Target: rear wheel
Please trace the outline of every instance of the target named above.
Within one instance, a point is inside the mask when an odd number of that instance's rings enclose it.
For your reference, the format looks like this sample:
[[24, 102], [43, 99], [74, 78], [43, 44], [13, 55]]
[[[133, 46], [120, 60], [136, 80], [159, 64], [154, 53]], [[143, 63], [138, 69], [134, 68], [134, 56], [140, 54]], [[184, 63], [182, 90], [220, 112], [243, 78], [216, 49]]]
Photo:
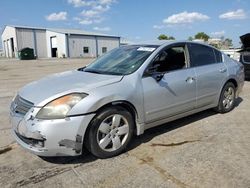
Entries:
[[231, 111], [234, 108], [235, 104], [235, 94], [236, 90], [234, 84], [230, 82], [226, 83], [222, 90], [220, 97], [219, 103], [217, 107], [215, 109], [217, 112], [224, 113]]
[[86, 136], [87, 136], [86, 145], [90, 152], [94, 155], [100, 158], [107, 158], [115, 156], [121, 153], [125, 150], [131, 139], [133, 134], [134, 123], [133, 116], [125, 109], [121, 107], [110, 107], [100, 111], [97, 115], [92, 121], [90, 125], [89, 130]]

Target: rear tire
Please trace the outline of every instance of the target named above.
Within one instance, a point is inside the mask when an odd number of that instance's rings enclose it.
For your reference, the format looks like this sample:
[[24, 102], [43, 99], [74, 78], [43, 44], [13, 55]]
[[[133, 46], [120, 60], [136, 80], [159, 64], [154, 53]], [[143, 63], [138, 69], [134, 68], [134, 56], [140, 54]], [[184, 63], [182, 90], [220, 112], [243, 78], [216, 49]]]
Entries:
[[227, 82], [229, 83], [226, 83], [221, 92], [219, 101], [218, 106], [214, 110], [220, 113], [226, 113], [232, 110], [235, 106], [235, 97], [236, 89], [233, 83], [231, 82]]
[[122, 107], [110, 107], [102, 110], [97, 114], [91, 122], [89, 126], [90, 126], [86, 135], [85, 143], [88, 150], [94, 155], [99, 158], [109, 158], [118, 155], [123, 152], [124, 152], [128, 145], [131, 139], [133, 134], [134, 124], [134, 120], [132, 115], [127, 110]]

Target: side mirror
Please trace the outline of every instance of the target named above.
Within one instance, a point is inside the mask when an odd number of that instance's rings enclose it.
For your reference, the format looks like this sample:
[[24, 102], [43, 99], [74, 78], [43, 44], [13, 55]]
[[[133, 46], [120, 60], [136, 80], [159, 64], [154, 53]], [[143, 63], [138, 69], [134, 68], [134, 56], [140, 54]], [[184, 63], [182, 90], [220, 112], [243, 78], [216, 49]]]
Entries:
[[158, 69], [158, 67], [161, 65], [158, 64], [154, 64], [156, 65], [153, 65], [149, 67], [148, 68], [145, 72], [147, 75], [152, 75], [156, 73]]
[[158, 64], [156, 64], [152, 66], [147, 69], [145, 73], [150, 76], [152, 77], [158, 82], [163, 78], [164, 74], [165, 73], [157, 72], [158, 68], [160, 65]]
[[164, 73], [156, 73], [151, 76], [158, 82], [162, 80], [161, 79], [164, 77]]

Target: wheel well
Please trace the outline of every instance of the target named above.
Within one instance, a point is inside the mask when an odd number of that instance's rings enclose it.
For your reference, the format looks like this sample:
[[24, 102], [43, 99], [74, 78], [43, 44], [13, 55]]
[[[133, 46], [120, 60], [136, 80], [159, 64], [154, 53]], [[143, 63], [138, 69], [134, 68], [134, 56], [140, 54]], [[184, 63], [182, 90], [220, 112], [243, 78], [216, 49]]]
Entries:
[[238, 85], [235, 79], [229, 79], [226, 83], [230, 82], [234, 84], [235, 88], [239, 87], [238, 86]]
[[134, 119], [134, 121], [136, 120], [137, 116], [137, 112], [134, 106], [134, 104], [133, 106], [130, 102], [124, 101], [113, 101], [115, 102], [111, 102], [107, 104], [106, 104], [97, 110], [97, 113], [105, 108], [117, 106], [123, 107], [124, 108], [130, 112]]
[[[122, 107], [129, 111], [133, 117], [134, 121], [134, 126], [135, 124], [134, 131], [136, 131], [136, 124], [137, 112], [135, 108], [130, 102], [124, 101], [113, 101], [115, 102], [111, 102], [107, 104], [106, 104], [98, 109], [96, 112], [97, 115], [101, 110], [102, 110], [106, 108], [118, 106]], [[87, 135], [90, 129], [90, 124], [92, 123], [90, 123], [87, 128], [84, 135], [83, 146], [83, 147], [87, 146], [85, 144], [87, 140], [86, 140], [87, 138], [86, 133]], [[90, 121], [92, 122], [93, 120], [96, 116]]]

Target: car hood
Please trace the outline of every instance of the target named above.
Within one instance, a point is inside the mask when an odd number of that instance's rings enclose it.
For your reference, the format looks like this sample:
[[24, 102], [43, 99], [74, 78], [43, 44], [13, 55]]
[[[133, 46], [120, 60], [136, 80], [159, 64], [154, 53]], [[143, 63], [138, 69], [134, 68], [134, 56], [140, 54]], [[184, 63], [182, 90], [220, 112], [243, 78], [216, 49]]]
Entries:
[[46, 77], [37, 81], [32, 82], [23, 87], [19, 92], [19, 95], [23, 98], [31, 102], [36, 106], [44, 105], [46, 103], [56, 98], [69, 93], [76, 92], [82, 92], [87, 93], [91, 90], [95, 88], [118, 82], [122, 79], [123, 76], [97, 74], [85, 72], [74, 70], [75, 71], [70, 71], [54, 74]]
[[249, 52], [250, 48], [250, 33], [247, 33], [247, 34], [240, 36], [240, 39], [242, 43], [242, 50], [240, 51], [244, 51], [248, 50]]

